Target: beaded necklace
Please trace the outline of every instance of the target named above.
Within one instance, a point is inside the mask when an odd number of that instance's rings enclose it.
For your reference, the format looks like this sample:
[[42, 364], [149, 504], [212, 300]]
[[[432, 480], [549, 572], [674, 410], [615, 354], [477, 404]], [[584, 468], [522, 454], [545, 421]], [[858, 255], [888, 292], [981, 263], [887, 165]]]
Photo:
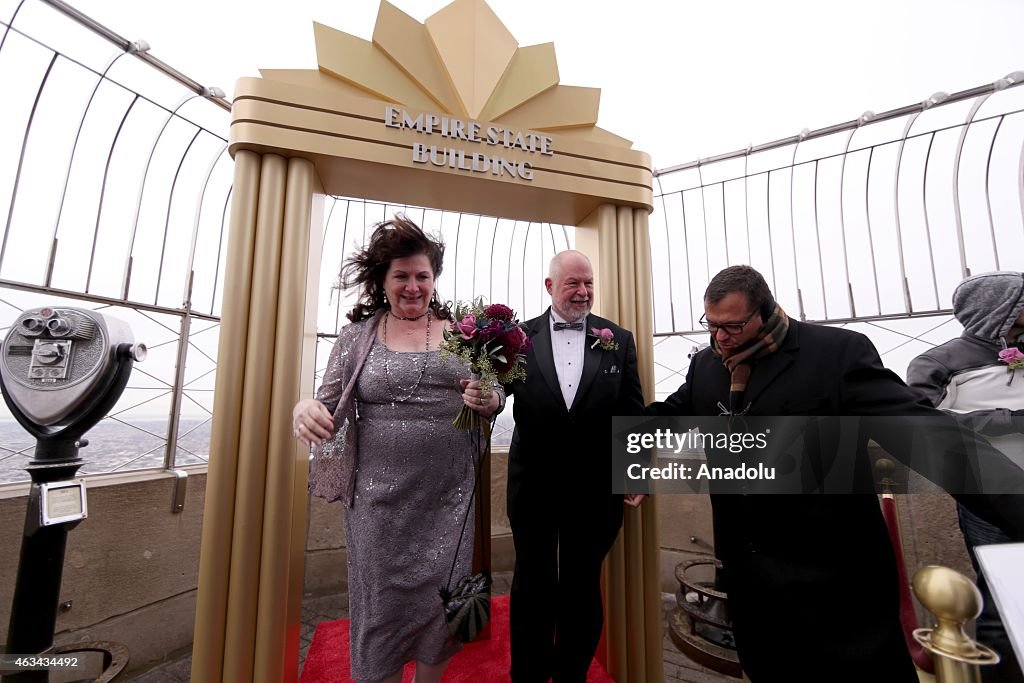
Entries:
[[396, 388], [402, 389], [397, 384], [393, 385], [390, 378], [389, 362], [389, 358], [391, 354], [390, 349], [387, 349], [387, 321], [391, 314], [389, 313], [385, 315], [383, 326], [382, 335], [385, 348], [384, 363], [384, 376], [387, 387], [395, 402], [404, 402], [410, 399], [416, 392], [424, 376], [427, 365], [430, 348], [430, 338], [431, 316], [428, 315], [426, 329], [426, 347], [423, 362], [420, 368], [418, 377], [406, 396], [400, 398], [397, 394]]

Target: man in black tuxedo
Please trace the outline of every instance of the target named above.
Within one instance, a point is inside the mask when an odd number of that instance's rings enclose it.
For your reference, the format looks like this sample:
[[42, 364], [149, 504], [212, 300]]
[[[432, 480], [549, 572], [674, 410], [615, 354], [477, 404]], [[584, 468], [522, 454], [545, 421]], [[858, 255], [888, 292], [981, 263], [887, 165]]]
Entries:
[[[612, 494], [611, 443], [612, 415], [640, 415], [644, 406], [637, 366], [637, 353], [632, 333], [590, 312], [593, 302], [593, 270], [587, 257], [578, 251], [562, 251], [553, 258], [545, 285], [553, 303], [546, 313], [523, 324], [533, 343], [527, 359], [526, 379], [505, 388], [514, 398], [515, 429], [510, 448], [508, 475], [508, 511], [517, 557], [511, 593], [511, 677], [515, 683], [543, 683], [552, 677], [556, 683], [583, 683], [600, 638], [603, 619], [600, 579], [602, 561], [614, 541], [622, 522], [624, 496]], [[638, 506], [643, 496], [632, 496], [625, 502]]]
[[[647, 408], [650, 415], [816, 416], [814, 438], [805, 438], [804, 471], [813, 470], [805, 464], [825, 462], [851, 440], [833, 416], [859, 416], [855, 443], [855, 479], [872, 481], [866, 449], [869, 438], [937, 483], [959, 494], [956, 498], [1018, 539], [1024, 538], [1024, 496], [1024, 477], [1018, 467], [971, 432], [961, 432], [954, 419], [935, 409], [884, 366], [869, 338], [857, 332], [793, 321], [779, 308], [762, 276], [750, 266], [734, 266], [717, 273], [705, 291], [702, 323], [711, 334], [711, 346], [692, 357], [684, 384], [665, 400]], [[898, 578], [894, 554], [875, 494], [861, 490], [846, 494], [712, 494], [715, 552], [724, 566], [719, 578], [727, 592], [740, 663], [752, 683], [783, 681], [883, 681], [915, 683], [918, 679], [904, 640], [899, 617]], [[1003, 495], [975, 495], [979, 487], [963, 475], [981, 468], [992, 475]]]

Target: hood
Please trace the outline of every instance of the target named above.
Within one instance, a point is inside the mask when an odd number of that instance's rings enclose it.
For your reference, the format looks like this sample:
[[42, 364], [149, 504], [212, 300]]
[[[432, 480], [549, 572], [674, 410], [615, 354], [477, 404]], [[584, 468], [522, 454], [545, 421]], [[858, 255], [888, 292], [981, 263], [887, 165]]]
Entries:
[[999, 271], [976, 275], [966, 279], [959, 284], [953, 294], [953, 311], [956, 318], [971, 335], [985, 340], [996, 341], [1005, 336], [1024, 309], [1024, 273], [1013, 271]]

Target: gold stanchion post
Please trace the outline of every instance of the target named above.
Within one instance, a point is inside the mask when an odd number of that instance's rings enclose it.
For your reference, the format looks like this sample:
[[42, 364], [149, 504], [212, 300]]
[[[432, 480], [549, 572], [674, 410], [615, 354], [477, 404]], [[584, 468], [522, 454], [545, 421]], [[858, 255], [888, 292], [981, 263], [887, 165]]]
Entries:
[[965, 576], [947, 567], [929, 565], [918, 571], [913, 579], [913, 590], [918, 599], [932, 614], [938, 623], [934, 629], [916, 629], [913, 635], [918, 642], [931, 653], [935, 664], [935, 673], [938, 683], [980, 683], [980, 666], [999, 663], [999, 654], [971, 639], [962, 629], [968, 620], [976, 618], [981, 611], [982, 599], [976, 586]]

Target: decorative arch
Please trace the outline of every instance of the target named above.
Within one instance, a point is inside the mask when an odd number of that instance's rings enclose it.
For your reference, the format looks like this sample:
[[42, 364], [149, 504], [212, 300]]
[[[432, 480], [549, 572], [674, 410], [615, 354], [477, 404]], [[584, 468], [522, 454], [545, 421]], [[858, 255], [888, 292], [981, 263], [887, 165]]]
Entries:
[[[560, 84], [553, 44], [520, 47], [484, 0], [456, 0], [421, 23], [382, 0], [371, 42], [314, 23], [318, 70], [261, 70], [262, 78], [242, 78], [236, 85], [229, 145], [235, 170], [202, 547], [192, 675], [196, 682], [229, 680], [278, 681], [296, 678], [307, 505], [308, 452], [291, 435], [291, 406], [312, 393], [320, 241], [309, 236], [322, 227], [325, 194], [577, 226], [577, 247], [592, 257], [597, 285], [595, 310], [635, 331], [647, 400], [653, 400], [653, 336], [648, 218], [653, 203], [651, 159], [625, 139], [596, 127], [600, 90]], [[606, 661], [618, 682], [661, 680], [662, 657], [658, 550], [653, 507], [628, 512], [623, 533], [606, 562]]]

